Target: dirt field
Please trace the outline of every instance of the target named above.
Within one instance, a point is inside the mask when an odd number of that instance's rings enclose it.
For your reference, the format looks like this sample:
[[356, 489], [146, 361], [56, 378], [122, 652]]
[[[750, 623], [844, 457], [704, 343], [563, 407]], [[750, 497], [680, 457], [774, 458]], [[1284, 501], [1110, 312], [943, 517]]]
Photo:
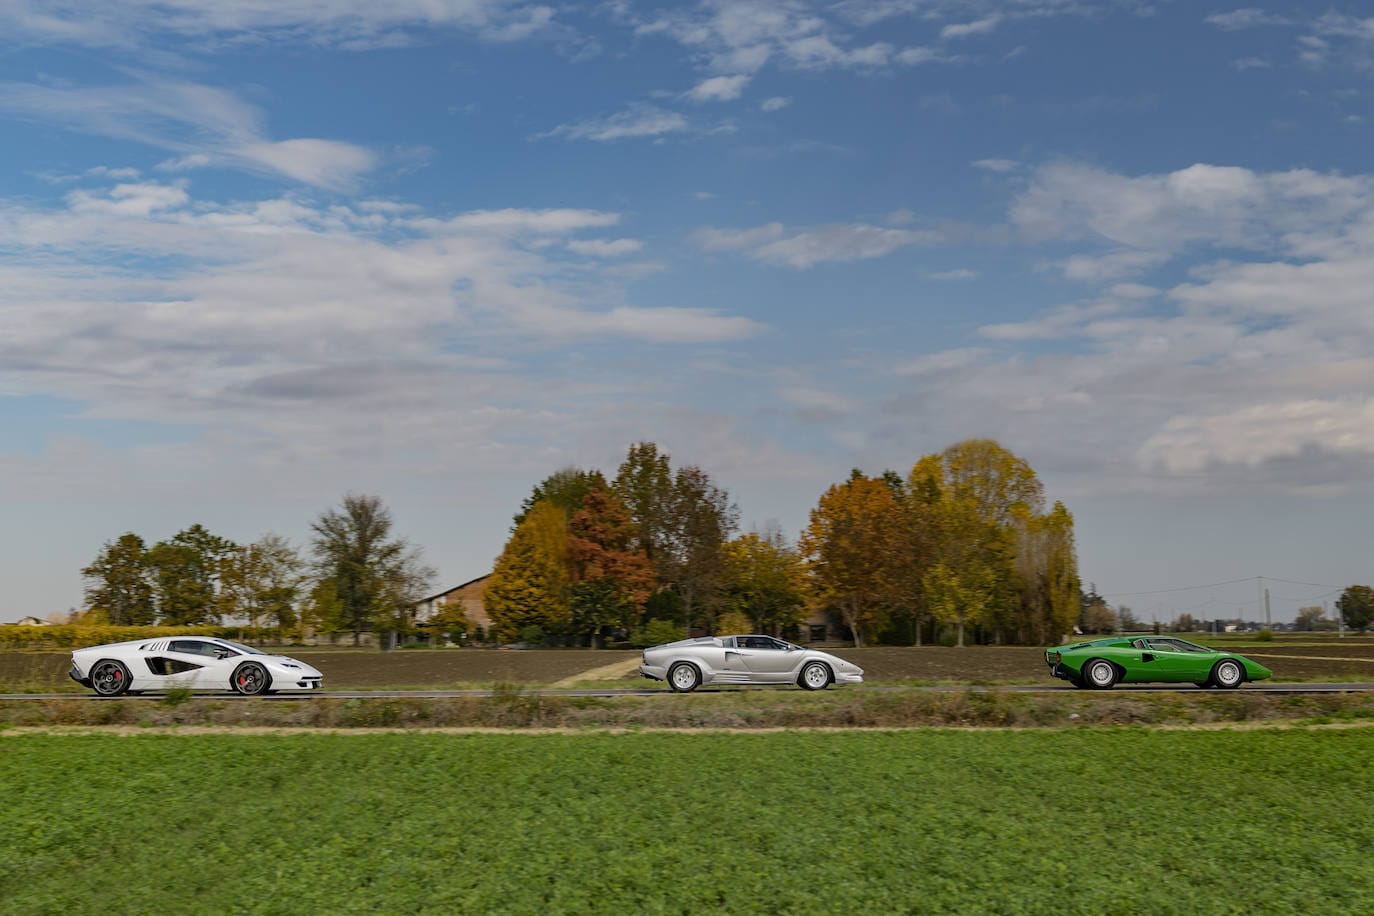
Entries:
[[[410, 688], [449, 688], [503, 684], [550, 684], [575, 680], [579, 674], [639, 658], [636, 651], [564, 650], [403, 650], [387, 653], [372, 650], [295, 648], [282, 650], [320, 668], [330, 689]], [[864, 667], [869, 683], [961, 683], [978, 684], [1035, 683], [1049, 680], [1041, 649], [1030, 647], [905, 648], [883, 647], [859, 649], [836, 649], [835, 653]], [[1281, 642], [1236, 648], [1275, 671], [1276, 680], [1374, 680], [1374, 642], [1330, 640], [1322, 644], [1287, 645]], [[81, 691], [66, 675], [71, 654], [59, 651], [12, 651], [0, 653], [0, 692]], [[632, 672], [623, 679], [630, 684], [640, 679]]]

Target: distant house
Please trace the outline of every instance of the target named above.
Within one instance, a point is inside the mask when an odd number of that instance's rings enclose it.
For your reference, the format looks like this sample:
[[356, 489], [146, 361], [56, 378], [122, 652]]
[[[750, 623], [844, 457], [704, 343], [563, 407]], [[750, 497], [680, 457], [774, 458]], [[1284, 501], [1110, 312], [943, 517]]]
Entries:
[[46, 626], [50, 624], [46, 621], [33, 616], [26, 616], [15, 622], [15, 625], [24, 626]]
[[479, 577], [426, 598], [415, 605], [415, 621], [419, 624], [424, 624], [437, 614], [439, 610], [456, 602], [460, 603], [465, 617], [473, 629], [480, 627], [485, 631], [490, 631], [491, 621], [486, 612], [483, 601], [483, 593], [490, 573]]

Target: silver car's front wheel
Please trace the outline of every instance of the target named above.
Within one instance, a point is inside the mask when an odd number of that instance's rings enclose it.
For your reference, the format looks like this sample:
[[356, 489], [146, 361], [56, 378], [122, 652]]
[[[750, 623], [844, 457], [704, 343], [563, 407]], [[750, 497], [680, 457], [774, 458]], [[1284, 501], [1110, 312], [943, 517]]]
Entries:
[[695, 666], [685, 662], [680, 662], [672, 666], [668, 674], [668, 681], [672, 690], [676, 692], [690, 692], [697, 688], [701, 681], [701, 676]]
[[93, 666], [90, 673], [91, 684], [96, 693], [101, 696], [112, 697], [121, 695], [127, 691], [131, 680], [127, 667], [119, 661], [110, 659], [102, 659]]
[[810, 662], [803, 668], [798, 681], [801, 686], [808, 690], [820, 690], [826, 688], [830, 682], [830, 672], [827, 666], [819, 662]]
[[1225, 689], [1238, 688], [1244, 679], [1244, 672], [1239, 663], [1233, 660], [1226, 659], [1218, 663], [1213, 670], [1212, 681], [1216, 686]]

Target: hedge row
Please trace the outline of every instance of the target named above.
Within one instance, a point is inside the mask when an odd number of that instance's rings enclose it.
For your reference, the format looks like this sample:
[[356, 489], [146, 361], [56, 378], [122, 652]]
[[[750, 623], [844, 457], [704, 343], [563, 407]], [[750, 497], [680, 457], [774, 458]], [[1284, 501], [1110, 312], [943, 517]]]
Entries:
[[283, 634], [276, 628], [263, 627], [213, 626], [126, 626], [65, 624], [45, 626], [0, 626], [0, 648], [72, 648], [143, 639], [192, 635], [217, 637], [247, 642], [263, 642], [276, 639]]

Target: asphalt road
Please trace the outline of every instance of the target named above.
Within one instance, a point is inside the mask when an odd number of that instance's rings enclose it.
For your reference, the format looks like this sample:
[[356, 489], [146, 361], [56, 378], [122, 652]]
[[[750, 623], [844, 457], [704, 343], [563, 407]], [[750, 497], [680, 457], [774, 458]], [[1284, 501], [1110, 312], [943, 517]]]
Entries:
[[[307, 701], [315, 699], [387, 699], [489, 697], [504, 692], [488, 689], [465, 689], [461, 690], [361, 691], [329, 691], [282, 693], [259, 698], [272, 701]], [[938, 693], [961, 692], [1045, 693], [1076, 692], [1070, 685], [1043, 685], [964, 686], [960, 685], [925, 686], [869, 686], [858, 688], [839, 688], [869, 691], [912, 691]], [[1283, 695], [1374, 692], [1374, 682], [1353, 683], [1245, 684], [1239, 690]], [[674, 696], [667, 687], [659, 686], [631, 689], [561, 688], [525, 689], [520, 694], [530, 696], [599, 697]], [[133, 696], [105, 698], [88, 693], [54, 693], [0, 694], [0, 701], [68, 699], [84, 697], [98, 701], [131, 701], [160, 699], [164, 694], [149, 692]], [[1197, 693], [1199, 689], [1191, 685], [1119, 685], [1110, 692], [1117, 694], [1150, 693]], [[701, 688], [695, 692], [704, 694], [760, 690], [795, 689], [794, 687], [759, 687]], [[193, 694], [194, 699], [250, 699], [229, 693], [208, 692]]]

